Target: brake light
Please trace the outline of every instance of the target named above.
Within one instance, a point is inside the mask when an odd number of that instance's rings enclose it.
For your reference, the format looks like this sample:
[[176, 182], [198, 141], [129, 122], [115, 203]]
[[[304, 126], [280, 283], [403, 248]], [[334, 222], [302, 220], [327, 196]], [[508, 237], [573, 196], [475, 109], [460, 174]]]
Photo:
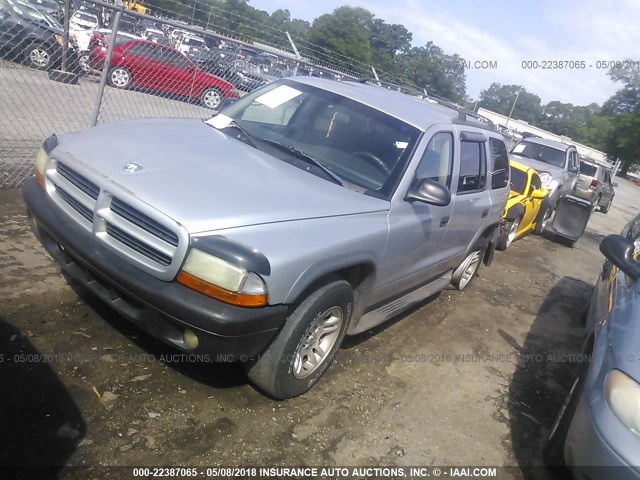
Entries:
[[595, 179], [591, 181], [590, 188], [594, 188], [593, 189], [597, 188], [598, 184], [598, 180]]

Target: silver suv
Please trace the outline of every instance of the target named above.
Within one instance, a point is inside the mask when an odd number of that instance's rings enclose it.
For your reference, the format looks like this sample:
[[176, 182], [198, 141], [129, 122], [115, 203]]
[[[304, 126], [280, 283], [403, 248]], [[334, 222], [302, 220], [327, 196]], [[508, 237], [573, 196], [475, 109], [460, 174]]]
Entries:
[[581, 160], [580, 163], [580, 172], [578, 182], [576, 188], [575, 195], [585, 199], [592, 203], [594, 211], [598, 209], [605, 214], [609, 212], [615, 193], [614, 188], [618, 184], [612, 182], [610, 172], [602, 165]]
[[512, 147], [511, 153], [516, 161], [537, 170], [544, 187], [548, 190], [552, 205], [556, 205], [560, 198], [569, 194], [573, 194], [577, 183], [579, 170], [579, 156], [575, 146], [537, 137], [527, 137]]
[[208, 355], [208, 361], [242, 360], [254, 385], [275, 398], [289, 398], [307, 391], [328, 367], [344, 337], [369, 330], [450, 285], [464, 289], [474, 277], [481, 263], [491, 263], [500, 219], [508, 195], [509, 173], [507, 153], [502, 136], [451, 108], [358, 82], [337, 82], [309, 77], [278, 81], [241, 98], [211, 119], [146, 119], [102, 126], [75, 134], [49, 138], [37, 156], [35, 177], [27, 181], [24, 194], [34, 232], [63, 269], [140, 328], [187, 353]]

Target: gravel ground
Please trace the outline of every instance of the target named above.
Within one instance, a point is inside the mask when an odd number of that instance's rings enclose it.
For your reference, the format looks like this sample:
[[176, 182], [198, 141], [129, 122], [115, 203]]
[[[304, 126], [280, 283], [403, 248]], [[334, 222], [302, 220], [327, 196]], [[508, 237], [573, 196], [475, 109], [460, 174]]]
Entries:
[[[504, 478], [545, 478], [544, 470], [520, 472], [523, 467], [541, 465], [541, 444], [571, 383], [576, 366], [570, 356], [558, 358], [558, 354], [578, 354], [583, 334], [579, 319], [603, 260], [597, 249], [603, 235], [619, 231], [637, 210], [640, 189], [622, 179], [610, 214], [594, 213], [583, 239], [572, 249], [542, 237], [529, 236], [514, 243], [507, 252], [497, 254], [493, 266], [482, 269], [473, 286], [463, 292], [447, 290], [382, 328], [348, 340], [336, 362], [311, 392], [290, 401], [272, 402], [250, 387], [239, 365], [202, 365], [177, 360], [173, 350], [153, 340], [93, 298], [80, 295], [68, 285], [30, 232], [19, 190], [0, 190], [0, 203], [6, 206], [0, 215], [0, 353], [0, 379], [5, 393], [0, 398], [0, 464], [115, 465], [466, 465], [519, 465]], [[47, 362], [28, 361], [36, 355], [46, 356]]]

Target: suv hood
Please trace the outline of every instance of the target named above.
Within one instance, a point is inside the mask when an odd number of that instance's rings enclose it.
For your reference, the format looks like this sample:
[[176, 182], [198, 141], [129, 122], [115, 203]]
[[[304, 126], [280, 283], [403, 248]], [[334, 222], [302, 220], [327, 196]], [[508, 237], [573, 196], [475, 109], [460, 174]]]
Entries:
[[565, 177], [565, 171], [563, 168], [555, 166], [545, 162], [537, 160], [527, 157], [519, 155], [515, 153], [509, 153], [516, 161], [534, 169], [539, 172], [546, 171], [551, 175], [553, 179], [557, 179]]
[[[83, 165], [134, 196], [185, 226], [190, 233], [194, 233], [259, 224], [344, 215], [349, 215], [388, 210], [389, 202], [353, 191], [302, 170], [230, 137], [197, 119], [154, 119], [129, 121], [96, 127], [83, 132], [60, 137], [60, 144], [54, 151], [54, 156], [64, 161], [65, 157]], [[125, 172], [124, 166], [134, 162], [143, 168], [133, 173]]]

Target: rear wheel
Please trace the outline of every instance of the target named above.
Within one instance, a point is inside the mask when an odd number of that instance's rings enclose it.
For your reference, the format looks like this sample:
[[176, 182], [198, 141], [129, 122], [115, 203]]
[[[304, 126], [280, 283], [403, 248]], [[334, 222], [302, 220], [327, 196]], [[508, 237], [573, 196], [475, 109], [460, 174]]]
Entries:
[[132, 77], [130, 72], [127, 68], [117, 66], [110, 69], [108, 77], [109, 84], [117, 88], [124, 89], [128, 88], [132, 82]]
[[484, 247], [482, 248], [475, 248], [463, 261], [457, 269], [453, 273], [451, 282], [453, 286], [460, 290], [462, 290], [468, 286], [476, 276], [478, 270], [483, 257]]
[[509, 223], [507, 231], [499, 238], [495, 249], [503, 251], [507, 249], [515, 239], [521, 222], [521, 217], [519, 217]]
[[290, 315], [281, 331], [273, 342], [263, 354], [245, 365], [249, 378], [256, 387], [276, 399], [286, 399], [303, 394], [313, 386], [328, 368], [348, 329], [353, 308], [353, 291], [350, 284], [336, 276], [307, 297]]
[[592, 212], [594, 212], [599, 209], [599, 205], [601, 200], [601, 195], [598, 195], [594, 201], [593, 205], [592, 206]]

